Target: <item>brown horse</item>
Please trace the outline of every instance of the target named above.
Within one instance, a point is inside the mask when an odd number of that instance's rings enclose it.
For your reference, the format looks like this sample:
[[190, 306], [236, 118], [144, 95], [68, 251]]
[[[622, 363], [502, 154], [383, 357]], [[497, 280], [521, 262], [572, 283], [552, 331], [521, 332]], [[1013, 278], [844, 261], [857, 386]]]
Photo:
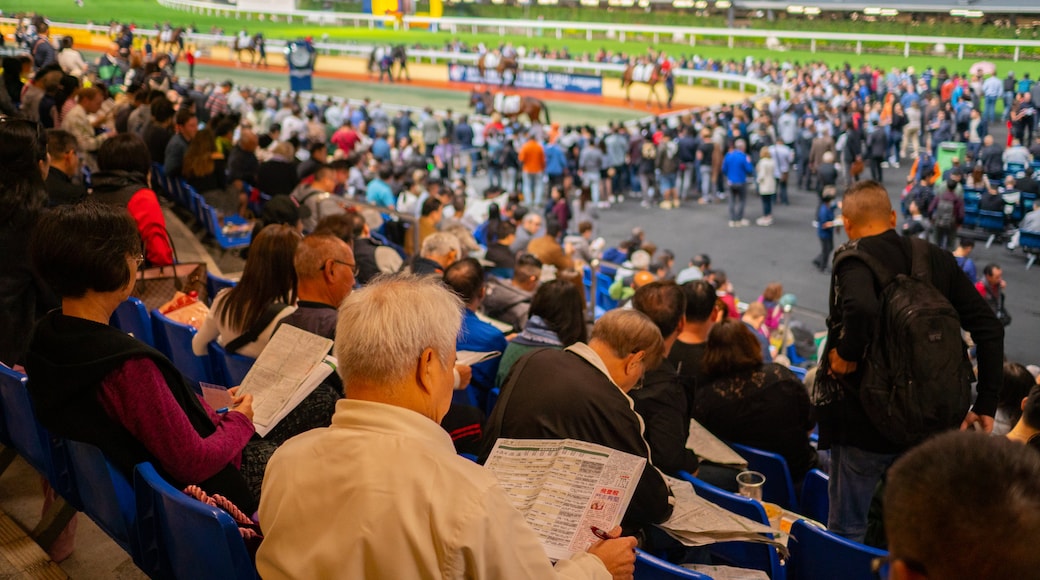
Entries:
[[[474, 90], [471, 94], [470, 106], [475, 108], [482, 104], [483, 110], [478, 112], [487, 115], [498, 113], [503, 117], [514, 121], [524, 114], [532, 124], [540, 121], [543, 111], [545, 115], [545, 125], [550, 124], [550, 117], [548, 109], [544, 102], [534, 97], [518, 95], [507, 95], [500, 93], [494, 95], [489, 91]], [[500, 110], [496, 107], [495, 100], [501, 100], [503, 105], [509, 106], [505, 101], [511, 98], [518, 98], [519, 102], [512, 109]], [[498, 95], [502, 95], [499, 99], [495, 99]]]
[[[519, 66], [517, 58], [512, 56], [505, 56], [501, 54], [497, 54], [497, 62], [494, 69], [499, 75], [501, 79], [500, 86], [504, 86], [506, 79], [506, 71], [511, 72], [510, 87], [515, 86], [516, 79], [519, 71]], [[485, 63], [489, 53], [484, 53], [479, 58], [477, 62], [477, 67], [481, 78], [484, 78], [487, 70]]]
[[[631, 101], [630, 94], [630, 89], [633, 84], [637, 82], [645, 84], [649, 87], [649, 92], [646, 103], [648, 108], [651, 106], [651, 97], [656, 98], [658, 106], [664, 106], [662, 99], [658, 92], [656, 87], [664, 78], [660, 65], [655, 63], [651, 65], [641, 65], [634, 63], [629, 63], [623, 73], [621, 85], [625, 92], [626, 101]], [[652, 66], [650, 73], [648, 78], [644, 78], [636, 79], [636, 73], [637, 67], [648, 67]], [[640, 72], [645, 72], [645, 68]]]
[[241, 36], [235, 35], [232, 50], [235, 54], [236, 66], [241, 66], [242, 62], [242, 52], [249, 53], [249, 64], [255, 67], [257, 64], [257, 35], [250, 36], [248, 42], [242, 42]]
[[156, 45], [156, 49], [159, 53], [164, 52], [176, 54], [179, 57], [184, 48], [184, 42], [183, 35], [185, 30], [183, 27], [161, 30]]

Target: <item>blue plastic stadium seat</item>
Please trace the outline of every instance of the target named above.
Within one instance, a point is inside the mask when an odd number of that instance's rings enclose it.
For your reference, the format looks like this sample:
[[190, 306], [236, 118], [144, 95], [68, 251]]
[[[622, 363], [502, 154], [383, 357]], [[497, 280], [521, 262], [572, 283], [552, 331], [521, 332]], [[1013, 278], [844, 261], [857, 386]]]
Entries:
[[766, 481], [763, 487], [763, 499], [768, 502], [775, 503], [785, 508], [797, 512], [798, 506], [792, 479], [786, 460], [778, 454], [734, 443], [727, 443], [748, 462], [748, 469], [760, 472], [765, 476]]
[[237, 282], [233, 280], [215, 275], [211, 273], [207, 272], [207, 293], [211, 302], [220, 291], [226, 288], [232, 288], [236, 286]]
[[1021, 192], [1021, 206], [1025, 214], [1032, 211], [1036, 204], [1037, 194], [1030, 192]]
[[228, 387], [232, 387], [240, 385], [254, 364], [256, 359], [242, 355], [229, 353], [220, 345], [214, 340], [208, 346], [210, 359], [214, 370], [212, 378]]
[[0, 408], [2, 412], [5, 435], [13, 448], [21, 456], [37, 471], [47, 479], [55, 491], [78, 509], [81, 505], [75, 487], [68, 463], [67, 451], [63, 440], [54, 437], [36, 420], [30, 396], [26, 388], [27, 376], [0, 364]]
[[788, 544], [790, 555], [787, 568], [789, 580], [813, 580], [829, 578], [840, 578], [844, 580], [868, 580], [874, 578], [871, 565], [874, 559], [887, 556], [887, 552], [851, 541], [819, 528], [801, 519], [793, 523]]
[[197, 332], [194, 327], [171, 320], [157, 310], [153, 310], [152, 314], [153, 326], [157, 348], [167, 356], [180, 371], [193, 385], [197, 391], [199, 382], [215, 383], [210, 362], [207, 356], [196, 356], [192, 349], [192, 339]]
[[828, 488], [829, 476], [818, 469], [811, 469], [806, 475], [802, 485], [800, 507], [800, 513], [809, 518], [826, 525], [829, 514], [829, 503]]
[[[781, 565], [778, 553], [772, 546], [747, 542], [719, 542], [709, 547], [714, 560], [724, 564], [766, 571], [772, 580], [783, 580], [785, 576], [785, 568]], [[764, 509], [760, 502], [721, 489], [698, 479], [685, 472], [680, 472], [679, 477], [691, 483], [698, 496], [711, 502], [729, 511], [765, 525], [770, 525]]]
[[224, 250], [239, 249], [244, 248], [249, 246], [251, 242], [251, 232], [248, 232], [243, 235], [228, 235], [223, 232], [223, 223], [218, 215], [216, 209], [211, 206], [206, 206], [208, 209], [208, 218], [210, 225], [210, 231], [220, 247]]
[[1036, 232], [1021, 230], [1019, 233], [1019, 245], [1025, 253], [1029, 255], [1026, 267], [1027, 271], [1034, 264], [1040, 254], [1040, 232]]
[[137, 511], [133, 488], [129, 480], [112, 465], [98, 448], [86, 443], [75, 441], [67, 441], [70, 464], [74, 474], [78, 494], [83, 503], [85, 513], [105, 532], [140, 564], [140, 554], [137, 525]]
[[152, 347], [155, 346], [153, 327], [147, 308], [142, 301], [132, 296], [118, 306], [111, 318], [110, 323], [113, 327], [131, 335]]
[[697, 580], [711, 580], [710, 576], [673, 564], [649, 554], [642, 550], [637, 548], [634, 578], [638, 580], [672, 580], [676, 579]]
[[1005, 214], [999, 211], [979, 210], [978, 227], [989, 234], [986, 247], [990, 247], [992, 243], [1003, 236], [1005, 229]]
[[157, 577], [179, 580], [255, 580], [258, 576], [235, 522], [230, 515], [220, 509], [200, 502], [178, 490], [161, 478], [150, 463], [142, 463], [135, 468], [134, 481], [142, 538], [151, 534], [155, 543], [149, 547], [148, 558], [158, 570]]

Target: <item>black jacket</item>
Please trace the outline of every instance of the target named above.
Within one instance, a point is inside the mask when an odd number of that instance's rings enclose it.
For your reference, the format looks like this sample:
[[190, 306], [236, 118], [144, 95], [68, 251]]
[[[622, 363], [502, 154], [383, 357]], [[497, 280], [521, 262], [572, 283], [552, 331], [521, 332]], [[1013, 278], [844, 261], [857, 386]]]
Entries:
[[642, 388], [636, 389], [629, 393], [635, 404], [635, 410], [643, 418], [645, 425], [644, 435], [650, 447], [653, 464], [666, 474], [676, 476], [680, 470], [695, 474], [699, 466], [699, 461], [695, 453], [686, 447], [686, 442], [689, 436], [690, 418], [686, 393], [680, 383], [677, 370], [667, 358], [657, 368], [647, 371], [644, 376]]
[[87, 196], [87, 189], [81, 184], [74, 183], [65, 173], [54, 167], [50, 167], [45, 185], [49, 199], [49, 206], [68, 205], [75, 204], [84, 200]]
[[358, 269], [356, 277], [358, 283], [362, 285], [366, 284], [380, 272], [375, 255], [376, 250], [381, 244], [370, 238], [355, 238], [353, 252]]
[[[962, 328], [970, 332], [977, 348], [978, 368], [977, 396], [973, 409], [980, 415], [993, 416], [996, 410], [997, 396], [1003, 382], [1003, 326], [961, 270], [952, 255], [933, 245], [930, 249], [931, 282], [951, 303], [960, 315]], [[832, 275], [832, 297], [828, 322], [827, 349], [835, 348], [844, 360], [857, 362], [862, 360], [872, 339], [876, 323], [880, 317], [880, 287], [866, 264], [858, 260], [848, 260], [841, 263]], [[831, 442], [848, 445], [879, 453], [896, 453], [906, 450], [886, 439], [870, 422], [856, 396], [847, 396], [820, 413], [821, 448], [826, 448]], [[909, 242], [903, 239], [892, 229], [878, 235], [862, 238], [858, 242], [859, 250], [876, 257], [897, 273], [910, 274]], [[860, 372], [847, 376], [847, 384], [854, 389], [860, 379]]]
[[[160, 462], [123, 426], [108, 415], [98, 397], [102, 381], [130, 358], [146, 358], [157, 366], [174, 398], [200, 436], [207, 437], [217, 430], [188, 382], [165, 356], [140, 341], [110, 326], [83, 319], [63, 315], [60, 311], [52, 311], [39, 321], [34, 331], [26, 358], [29, 391], [38, 421], [55, 435], [96, 445], [125, 476], [130, 477], [137, 462], [150, 461], [162, 474]], [[208, 492], [224, 495], [248, 514], [258, 506], [240, 473], [230, 463], [214, 476], [204, 482], [178, 482], [163, 472], [164, 478], [179, 488], [195, 483]]]
[[[502, 393], [487, 423], [483, 460], [487, 457], [498, 438], [555, 439], [571, 438], [601, 445], [648, 459], [649, 447], [643, 436], [640, 418], [632, 408], [629, 399], [599, 370], [579, 355], [564, 350], [540, 349], [526, 355], [515, 363], [502, 388]], [[670, 492], [661, 474], [648, 461], [622, 523], [625, 530], [633, 530], [664, 521], [671, 515]]]

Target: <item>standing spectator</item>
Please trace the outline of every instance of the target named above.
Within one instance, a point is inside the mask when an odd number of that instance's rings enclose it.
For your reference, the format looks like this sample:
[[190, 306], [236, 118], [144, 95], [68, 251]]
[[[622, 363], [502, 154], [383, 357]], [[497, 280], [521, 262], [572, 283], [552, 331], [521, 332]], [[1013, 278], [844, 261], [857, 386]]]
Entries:
[[1005, 296], [1004, 291], [1008, 285], [1002, 277], [1002, 269], [997, 263], [988, 263], [983, 270], [983, 278], [976, 283], [975, 287], [979, 294], [983, 297], [998, 319], [1005, 327], [1011, 323], [1011, 318], [1005, 307]]
[[[817, 381], [814, 397], [820, 419], [820, 447], [831, 449], [829, 530], [844, 537], [862, 542], [866, 536], [867, 513], [877, 485], [886, 469], [908, 447], [889, 440], [869, 417], [858, 396], [844, 396], [848, 389], [859, 387], [864, 377], [862, 366], [874, 363], [863, 359], [874, 338], [881, 310], [874, 274], [864, 261], [849, 259], [839, 263], [832, 278], [834, 296], [828, 321], [827, 353], [818, 377], [839, 377], [840, 381]], [[991, 431], [1002, 375], [1003, 351], [1003, 330], [995, 316], [961, 273], [951, 255], [934, 247], [926, 246], [929, 258], [931, 285], [950, 301], [959, 314], [961, 326], [971, 334], [976, 343], [978, 364], [977, 397], [963, 424], [965, 428], [976, 423], [986, 432]], [[895, 218], [887, 191], [877, 182], [865, 181], [848, 190], [844, 196], [842, 222], [850, 240], [856, 240], [858, 250], [880, 261], [894, 273], [911, 273], [909, 256], [912, 243], [902, 239], [894, 232]], [[966, 385], [971, 367], [964, 352], [960, 375], [957, 368], [949, 368], [951, 381], [957, 376]]]
[[970, 255], [974, 249], [975, 243], [971, 238], [960, 238], [957, 248], [952, 252], [958, 265], [968, 278], [971, 283], [975, 284], [978, 278], [977, 273], [976, 266]]
[[755, 168], [752, 163], [750, 157], [746, 152], [746, 145], [743, 140], [738, 139], [723, 159], [722, 171], [729, 185], [729, 227], [741, 227], [751, 225], [749, 221], [743, 218], [746, 202], [748, 179], [755, 176]]
[[49, 35], [49, 25], [41, 20], [36, 26], [37, 35], [30, 49], [33, 60], [34, 68], [38, 70], [51, 65], [57, 64], [57, 52], [51, 42]]
[[518, 152], [517, 156], [522, 168], [522, 183], [524, 199], [540, 208], [544, 202], [544, 185], [543, 176], [546, 166], [546, 157], [544, 149], [537, 139], [534, 131], [529, 131], [526, 140]]
[[580, 153], [578, 160], [578, 174], [581, 178], [583, 186], [588, 187], [591, 191], [593, 202], [601, 208], [609, 208], [611, 204], [609, 200], [603, 200], [601, 195], [602, 189], [602, 172], [605, 166], [605, 160], [601, 149], [589, 138]]
[[884, 128], [877, 126], [872, 126], [866, 142], [866, 155], [870, 163], [871, 179], [879, 182], [883, 182], [883, 174], [882, 163], [885, 162], [885, 155], [888, 149], [888, 145]]
[[204, 107], [208, 114], [208, 119], [214, 119], [220, 115], [229, 113], [228, 96], [233, 86], [232, 81], [226, 79], [220, 86], [213, 89], [206, 102]]
[[774, 174], [778, 198], [777, 200], [780, 204], [785, 206], [789, 205], [788, 192], [788, 185], [789, 175], [794, 163], [794, 153], [790, 147], [781, 141], [771, 145], [768, 149], [775, 165]]
[[965, 213], [963, 198], [958, 196], [956, 192], [958, 185], [955, 181], [951, 180], [944, 184], [941, 193], [934, 198], [929, 207], [928, 211], [935, 236], [935, 243], [941, 248], [952, 251], [955, 243], [957, 230], [964, 219]]
[[73, 41], [71, 36], [65, 36], [61, 42], [62, 47], [56, 58], [57, 63], [62, 67], [63, 71], [67, 74], [80, 79], [90, 69], [78, 51], [72, 48]]
[[1003, 86], [995, 71], [982, 83], [982, 92], [984, 100], [983, 120], [987, 125], [993, 123], [996, 117], [995, 108], [996, 101], [1002, 96], [1003, 90]]
[[422, 134], [424, 156], [430, 161], [433, 157], [433, 152], [434, 148], [440, 141], [445, 132], [443, 125], [430, 107], [426, 107], [423, 112], [420, 122], [420, 130]]
[[696, 160], [698, 164], [698, 177], [700, 189], [700, 196], [698, 203], [702, 205], [710, 203], [712, 199], [712, 181], [714, 162], [716, 155], [716, 148], [715, 144], [711, 139], [711, 132], [708, 128], [704, 128], [701, 133], [700, 143], [696, 152]]
[[105, 94], [95, 87], [80, 88], [76, 93], [76, 104], [66, 116], [62, 124], [63, 129], [76, 137], [85, 164], [92, 169], [97, 169], [96, 154], [101, 145], [110, 135], [110, 128], [103, 125], [109, 120], [106, 114], [99, 115], [92, 121], [90, 116], [96, 114], [100, 111], [105, 100]]
[[763, 215], [755, 221], [758, 226], [773, 226], [772, 208], [776, 195], [777, 179], [775, 175], [776, 165], [772, 157], [771, 148], [761, 149], [761, 155], [756, 168], [756, 179], [757, 189], [762, 202], [763, 210]]

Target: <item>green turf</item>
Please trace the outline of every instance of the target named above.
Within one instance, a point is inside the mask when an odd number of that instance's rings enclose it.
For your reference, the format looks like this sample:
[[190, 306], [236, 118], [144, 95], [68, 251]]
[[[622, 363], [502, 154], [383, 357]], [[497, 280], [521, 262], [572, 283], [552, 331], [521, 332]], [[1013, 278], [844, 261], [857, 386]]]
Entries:
[[[440, 46], [453, 37], [447, 32], [372, 30], [366, 28], [340, 27], [249, 21], [186, 13], [160, 6], [150, 0], [86, 0], [82, 9], [69, 0], [4, 0], [3, 7], [5, 13], [36, 10], [56, 21], [95, 22], [102, 23], [113, 17], [147, 27], [167, 21], [179, 24], [193, 23], [199, 30], [206, 31], [216, 25], [229, 33], [244, 26], [252, 31], [263, 30], [269, 37], [290, 38], [310, 36], [363, 43], [384, 42], [419, 43], [430, 46]], [[854, 65], [869, 64], [886, 68], [911, 65], [921, 70], [926, 66], [945, 67], [952, 71], [963, 71], [981, 57], [956, 58], [913, 54], [906, 59], [900, 54], [871, 54], [855, 55], [852, 46], [835, 44], [830, 45], [835, 52], [818, 52], [814, 54], [797, 46], [784, 53], [767, 50], [759, 43], [752, 42], [729, 49], [722, 39], [699, 39], [696, 47], [663, 41], [658, 46], [673, 55], [699, 55], [706, 58], [723, 59], [741, 58], [749, 54], [753, 58], [798, 61], [819, 60], [835, 66], [848, 62]], [[459, 34], [466, 42], [496, 44], [504, 40], [522, 44], [552, 48], [566, 48], [576, 53], [593, 52], [603, 48], [615, 50], [622, 46], [631, 52], [642, 52], [652, 41], [652, 37], [640, 38], [629, 35], [625, 44], [616, 40], [596, 39], [588, 42], [578, 30], [575, 35], [558, 39], [553, 36], [527, 38], [523, 35]], [[1001, 70], [1014, 70], [1019, 73], [1040, 69], [1037, 63], [1014, 62], [991, 54], [985, 59], [995, 62]], [[1034, 51], [1023, 51], [1023, 56], [1033, 58], [1040, 56]], [[878, 32], [900, 32], [890, 30], [877, 23]], [[643, 23], [642, 18], [633, 18], [632, 22]], [[955, 52], [955, 45], [948, 49]]]

